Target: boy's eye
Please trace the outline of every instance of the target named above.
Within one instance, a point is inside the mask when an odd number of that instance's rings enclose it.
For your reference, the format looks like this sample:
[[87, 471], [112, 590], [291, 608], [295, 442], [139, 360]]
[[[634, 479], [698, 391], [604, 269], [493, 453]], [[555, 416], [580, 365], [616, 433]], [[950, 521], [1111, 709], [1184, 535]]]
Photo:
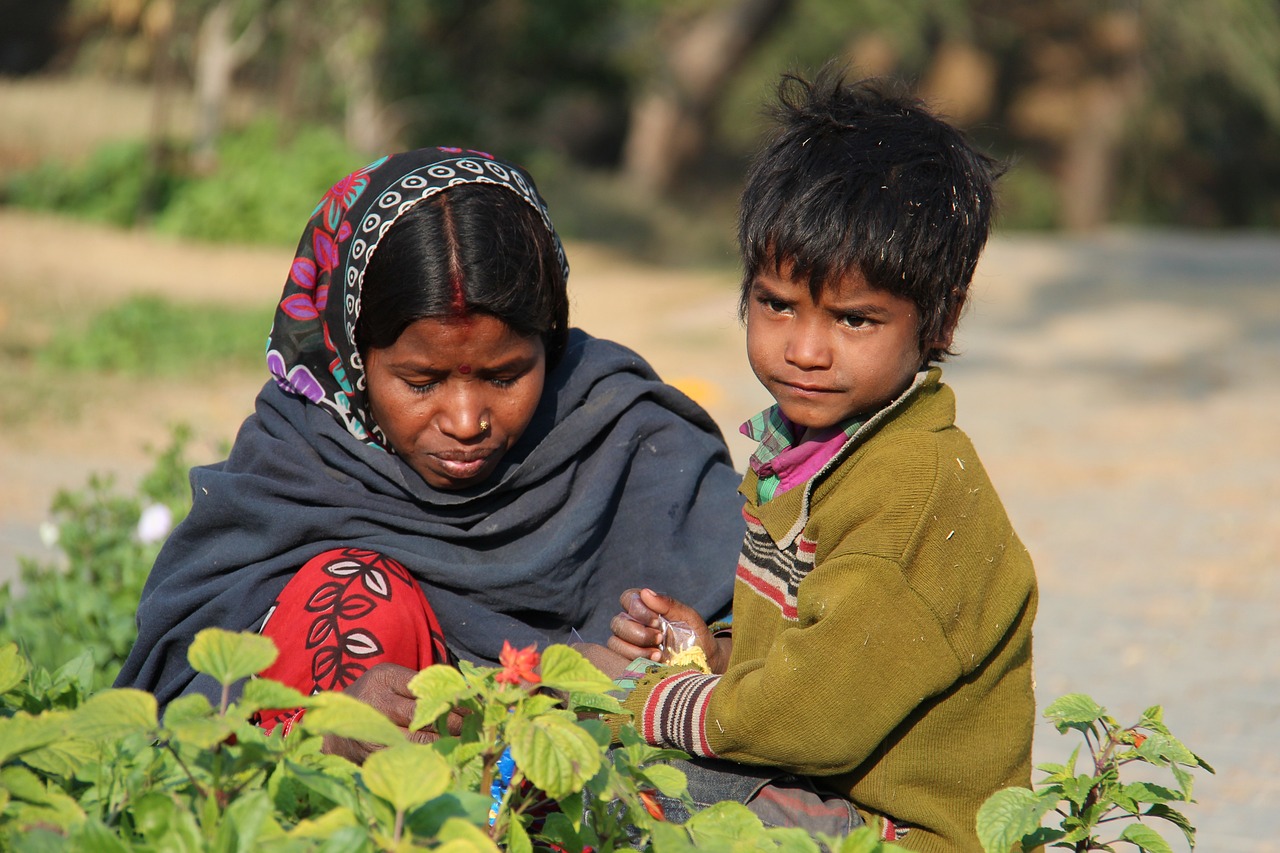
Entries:
[[789, 306], [783, 301], [766, 296], [760, 296], [759, 303], [767, 310], [776, 313], [783, 313], [787, 311]]
[[849, 314], [842, 318], [841, 322], [850, 327], [855, 329], [870, 326], [872, 321], [865, 316], [854, 314]]

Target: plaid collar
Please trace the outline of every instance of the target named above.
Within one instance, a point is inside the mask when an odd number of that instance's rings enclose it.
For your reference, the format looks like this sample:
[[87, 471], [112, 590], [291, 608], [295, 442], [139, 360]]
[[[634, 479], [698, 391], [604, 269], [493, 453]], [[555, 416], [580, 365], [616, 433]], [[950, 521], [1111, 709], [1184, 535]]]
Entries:
[[[803, 431], [797, 436], [797, 427], [782, 414], [779, 406], [776, 404], [754, 416], [740, 426], [740, 433], [760, 443], [748, 462], [752, 470], [758, 473], [762, 467], [805, 439]], [[837, 427], [847, 439], [852, 437], [865, 422], [851, 418]], [[822, 437], [830, 437], [835, 433], [829, 429], [821, 431]]]

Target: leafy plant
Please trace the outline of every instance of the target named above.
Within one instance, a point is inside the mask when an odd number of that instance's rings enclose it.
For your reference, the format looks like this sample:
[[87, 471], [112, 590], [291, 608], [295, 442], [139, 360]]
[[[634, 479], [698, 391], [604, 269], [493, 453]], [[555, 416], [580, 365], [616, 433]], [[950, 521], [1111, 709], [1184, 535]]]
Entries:
[[189, 511], [188, 463], [185, 453], [191, 431], [178, 426], [168, 447], [157, 455], [153, 467], [132, 495], [119, 494], [110, 478], [93, 476], [84, 490], [59, 492], [53, 502], [51, 528], [63, 559], [44, 561], [20, 559], [19, 581], [0, 584], [0, 642], [17, 642], [33, 662], [51, 671], [87, 653], [91, 662], [86, 677], [91, 689], [111, 684], [136, 636], [135, 615], [144, 583], [168, 529]]
[[[1037, 789], [1006, 788], [986, 800], [977, 817], [978, 835], [986, 853], [1005, 853], [1016, 848], [1027, 849], [1043, 845], [1077, 851], [1112, 850], [1122, 842], [1140, 850], [1161, 853], [1173, 850], [1165, 838], [1150, 824], [1157, 821], [1174, 826], [1183, 833], [1190, 848], [1195, 848], [1195, 827], [1172, 804], [1192, 801], [1192, 770], [1198, 768], [1214, 773], [1211, 766], [1176, 739], [1164, 723], [1161, 706], [1149, 707], [1133, 726], [1122, 726], [1089, 696], [1069, 693], [1049, 705], [1044, 712], [1061, 734], [1074, 729], [1083, 735], [1090, 762], [1084, 773], [1076, 773], [1081, 747], [1077, 747], [1066, 764], [1043, 764], [1037, 768], [1047, 774]], [[1122, 781], [1120, 768], [1135, 763], [1167, 769], [1173, 777], [1172, 786], [1143, 781]], [[1058, 827], [1041, 826], [1044, 817], [1054, 812], [1060, 818]]]
[[[667, 824], [649, 810], [643, 793], [656, 788], [676, 797], [684, 793], [684, 775], [661, 762], [674, 753], [643, 744], [632, 730], [623, 747], [607, 751], [608, 732], [592, 713], [617, 708], [609, 680], [569, 647], [553, 646], [544, 651], [537, 682], [524, 677], [539, 660], [527, 649], [524, 668], [429, 667], [412, 681], [419, 702], [416, 729], [458, 707], [468, 710], [462, 736], [416, 743], [371, 707], [341, 693], [306, 696], [271, 680], [249, 679], [238, 699], [231, 699], [231, 686], [272, 663], [277, 652], [268, 637], [209, 629], [198, 634], [189, 651], [190, 665], [224, 685], [217, 706], [200, 694], [171, 702], [161, 721], [153, 695], [128, 689], [89, 693], [82, 661], [51, 674], [31, 666], [14, 645], [0, 647], [0, 849], [203, 850], [399, 850], [423, 847], [452, 851], [610, 850], [633, 846], [662, 853], [701, 850], [818, 850], [820, 842], [836, 853], [871, 853], [894, 849], [865, 828], [843, 839], [812, 838], [796, 830], [766, 829], [745, 807], [727, 802], [695, 815], [684, 825]], [[360, 766], [320, 751], [325, 733], [385, 745]], [[288, 735], [267, 733], [249, 721], [255, 712], [285, 707], [305, 707], [304, 715]], [[507, 785], [495, 799], [491, 787], [508, 752], [513, 761]]]
[[62, 326], [38, 354], [41, 365], [58, 370], [104, 371], [143, 376], [190, 376], [194, 367], [217, 364], [224, 369], [249, 369], [261, 365], [270, 315], [269, 306], [233, 307], [210, 303], [178, 303], [153, 295], [133, 295], [93, 316], [86, 328]]

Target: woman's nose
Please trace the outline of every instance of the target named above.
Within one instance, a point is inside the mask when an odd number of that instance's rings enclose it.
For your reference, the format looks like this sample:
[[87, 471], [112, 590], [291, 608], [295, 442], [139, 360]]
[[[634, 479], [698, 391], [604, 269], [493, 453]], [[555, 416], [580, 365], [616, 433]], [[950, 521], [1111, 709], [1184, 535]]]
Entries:
[[459, 441], [474, 441], [484, 436], [491, 427], [491, 419], [484, 401], [477, 395], [465, 391], [454, 395], [448, 402], [438, 417], [439, 427], [443, 433]]

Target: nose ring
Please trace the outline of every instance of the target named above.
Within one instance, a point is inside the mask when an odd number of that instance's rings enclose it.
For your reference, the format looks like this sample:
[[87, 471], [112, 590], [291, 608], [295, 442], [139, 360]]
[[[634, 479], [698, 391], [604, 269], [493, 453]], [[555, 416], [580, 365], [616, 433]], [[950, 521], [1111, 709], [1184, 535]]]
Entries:
[[490, 428], [490, 424], [488, 420], [482, 419], [479, 422], [479, 427], [483, 432], [487, 432]]

